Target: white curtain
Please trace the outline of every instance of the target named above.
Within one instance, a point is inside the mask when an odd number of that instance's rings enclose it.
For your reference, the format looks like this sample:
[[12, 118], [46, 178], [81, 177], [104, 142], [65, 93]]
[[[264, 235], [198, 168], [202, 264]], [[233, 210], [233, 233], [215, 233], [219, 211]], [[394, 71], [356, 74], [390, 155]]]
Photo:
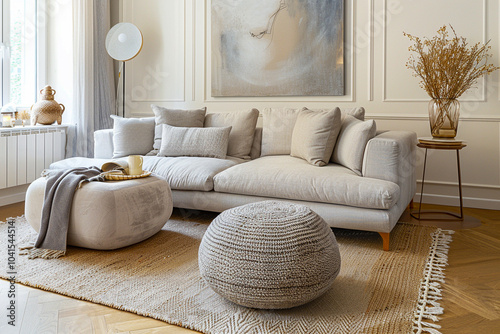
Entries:
[[70, 130], [67, 147], [67, 156], [74, 156], [93, 157], [93, 135], [94, 131], [105, 128], [110, 128], [112, 124], [109, 115], [115, 112], [115, 92], [112, 60], [108, 55], [105, 48], [105, 37], [110, 28], [110, 5], [109, 0], [73, 0], [73, 49], [74, 71], [74, 98], [71, 123], [74, 124], [74, 128]]
[[110, 0], [94, 0], [94, 65], [95, 72], [94, 89], [94, 105], [96, 116], [94, 119], [94, 130], [107, 129], [112, 127], [113, 123], [110, 115], [115, 113], [115, 87], [113, 61], [106, 51], [105, 44], [106, 36], [110, 29]]

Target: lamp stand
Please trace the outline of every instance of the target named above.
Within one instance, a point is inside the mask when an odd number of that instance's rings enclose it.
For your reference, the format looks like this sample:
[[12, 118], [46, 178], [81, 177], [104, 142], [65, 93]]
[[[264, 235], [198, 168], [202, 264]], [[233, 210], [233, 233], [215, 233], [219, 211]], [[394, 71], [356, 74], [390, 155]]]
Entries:
[[127, 62], [123, 61], [123, 66], [122, 71], [123, 75], [122, 80], [123, 81], [122, 84], [123, 91], [122, 92], [122, 115], [124, 119], [126, 117], [125, 110], [125, 63]]

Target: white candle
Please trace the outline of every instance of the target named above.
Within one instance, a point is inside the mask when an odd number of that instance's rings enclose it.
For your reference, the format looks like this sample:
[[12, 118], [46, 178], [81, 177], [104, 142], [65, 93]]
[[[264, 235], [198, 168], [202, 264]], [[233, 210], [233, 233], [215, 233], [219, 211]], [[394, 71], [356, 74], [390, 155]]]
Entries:
[[11, 127], [12, 125], [12, 119], [11, 115], [3, 115], [2, 118], [2, 125], [5, 127]]

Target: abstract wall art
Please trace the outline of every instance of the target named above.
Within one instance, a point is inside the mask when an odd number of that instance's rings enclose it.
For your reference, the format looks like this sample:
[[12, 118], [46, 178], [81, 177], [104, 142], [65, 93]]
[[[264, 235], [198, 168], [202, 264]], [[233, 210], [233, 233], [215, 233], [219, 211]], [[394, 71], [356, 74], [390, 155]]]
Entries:
[[211, 78], [212, 96], [332, 96], [344, 94], [344, 0], [212, 0], [211, 25], [212, 74]]

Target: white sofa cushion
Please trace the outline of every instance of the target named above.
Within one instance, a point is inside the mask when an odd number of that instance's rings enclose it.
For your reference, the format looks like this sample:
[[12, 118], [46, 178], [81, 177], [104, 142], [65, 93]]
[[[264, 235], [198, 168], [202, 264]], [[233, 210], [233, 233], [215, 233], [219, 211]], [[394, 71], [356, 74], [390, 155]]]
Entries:
[[359, 176], [349, 169], [339, 165], [332, 164], [319, 168], [313, 166], [301, 159], [288, 156], [267, 156], [226, 169], [214, 177], [214, 190], [218, 192], [289, 199], [337, 204], [376, 209], [389, 209], [396, 204], [400, 190], [398, 185], [389, 181], [368, 178]]
[[164, 157], [189, 156], [198, 157], [210, 157], [214, 158], [225, 159], [228, 146], [229, 134], [232, 127], [208, 128], [200, 128], [178, 127], [171, 126], [167, 124], [163, 124], [162, 137], [160, 150], [157, 156]]
[[[222, 159], [195, 157], [159, 157], [145, 156], [143, 162], [143, 169], [167, 180], [172, 190], [185, 190], [208, 191], [213, 190], [213, 177], [218, 173], [245, 160], [239, 159]], [[104, 163], [111, 161], [110, 159], [97, 159], [76, 157], [62, 160], [51, 164], [50, 169], [64, 169], [78, 167], [100, 166]], [[117, 181], [120, 182], [128, 182], [126, 181]]]
[[335, 146], [332, 157], [332, 162], [340, 164], [350, 169], [359, 175], [361, 175], [364, 153], [367, 142], [376, 135], [376, 125], [375, 120], [361, 121], [352, 116], [347, 115], [342, 123], [342, 127]]
[[265, 108], [262, 113], [263, 117], [262, 143], [261, 152], [261, 156], [276, 155], [289, 155], [291, 152], [291, 140], [296, 120], [299, 113], [300, 109], [282, 108]]
[[143, 169], [152, 172], [156, 175], [164, 178], [169, 182], [171, 189], [182, 190], [188, 190], [211, 191], [214, 185], [213, 179], [216, 174], [228, 168], [236, 165], [243, 160], [233, 159], [223, 159], [196, 157], [144, 157]]
[[295, 124], [292, 136], [291, 145], [291, 156], [301, 158], [305, 160], [309, 163], [316, 166], [324, 166], [328, 164], [334, 148], [341, 126], [341, 115], [339, 107], [334, 109], [323, 111], [313, 111], [306, 109], [300, 111]]
[[155, 127], [155, 121], [154, 117], [144, 118], [124, 118], [114, 115], [110, 115], [114, 122], [113, 131], [113, 158], [123, 157], [130, 155], [142, 155], [146, 154], [151, 150], [153, 143], [153, 139]]
[[162, 130], [162, 125], [167, 124], [171, 126], [184, 127], [203, 127], [206, 112], [206, 108], [192, 110], [170, 109], [162, 107], [152, 104], [151, 107], [155, 115], [155, 129], [153, 150], [159, 150], [161, 146]]
[[227, 155], [244, 159], [249, 159], [253, 141], [257, 120], [260, 112], [256, 109], [251, 109], [249, 110], [226, 113], [213, 113], [207, 114], [205, 118], [204, 127], [222, 127], [231, 126], [232, 128], [229, 137], [229, 142], [227, 151]]

